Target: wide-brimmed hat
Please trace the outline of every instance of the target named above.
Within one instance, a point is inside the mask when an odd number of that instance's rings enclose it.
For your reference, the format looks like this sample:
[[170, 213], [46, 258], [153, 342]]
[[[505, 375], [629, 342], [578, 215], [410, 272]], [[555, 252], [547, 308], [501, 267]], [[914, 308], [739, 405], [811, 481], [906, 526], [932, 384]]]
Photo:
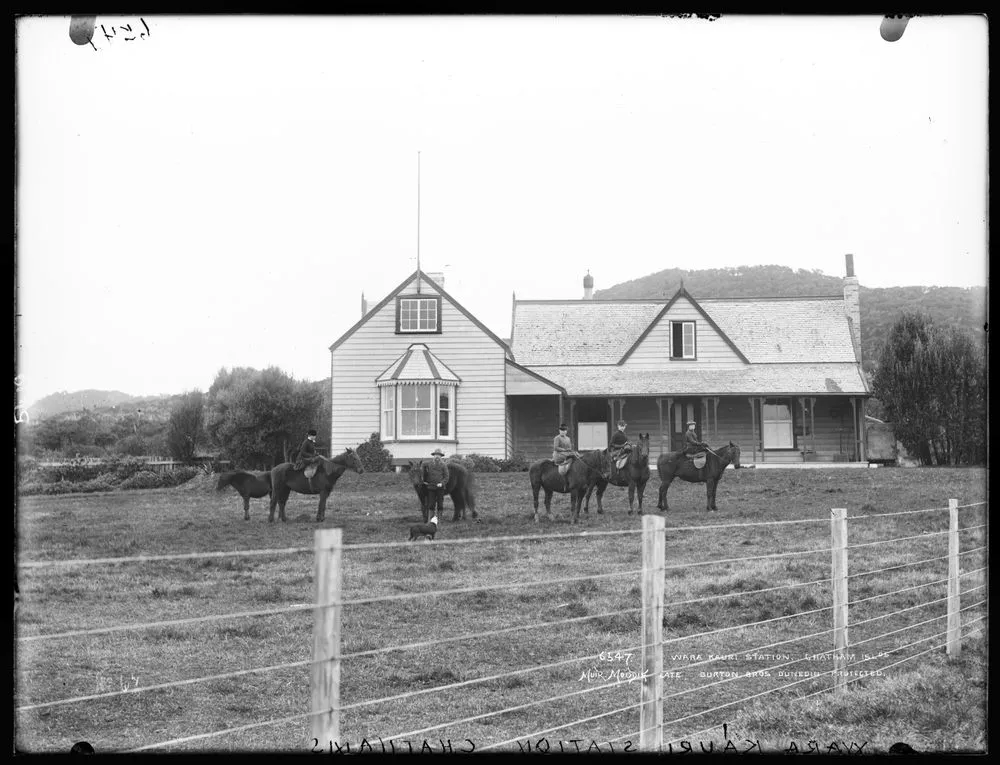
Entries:
[[443, 452], [439, 447], [432, 452], [432, 456], [445, 456]]
[[561, 423], [558, 427], [559, 430], [565, 430], [567, 429], [567, 425], [565, 423]]
[[317, 435], [317, 431], [314, 429], [310, 429], [307, 434], [309, 436], [315, 436]]
[[693, 425], [697, 425], [697, 423], [695, 420], [691, 420], [686, 423], [687, 426]]

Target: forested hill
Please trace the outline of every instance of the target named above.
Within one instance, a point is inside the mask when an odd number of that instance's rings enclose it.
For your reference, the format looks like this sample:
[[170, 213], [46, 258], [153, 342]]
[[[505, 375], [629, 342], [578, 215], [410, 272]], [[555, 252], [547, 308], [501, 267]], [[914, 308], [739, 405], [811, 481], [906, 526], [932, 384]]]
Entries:
[[67, 412], [85, 409], [108, 408], [144, 400], [140, 397], [133, 396], [119, 391], [88, 389], [71, 392], [60, 392], [48, 395], [30, 405], [29, 410], [31, 417], [45, 417]]
[[[772, 265], [700, 270], [669, 269], [594, 292], [594, 299], [670, 299], [681, 285], [697, 300], [722, 297], [781, 297], [843, 295], [843, 278], [814, 271]], [[967, 288], [913, 286], [869, 289], [861, 284], [860, 299], [863, 361], [867, 369], [878, 359], [884, 339], [893, 323], [905, 311], [920, 311], [929, 315], [934, 323], [962, 328], [983, 341], [986, 318], [986, 287]]]

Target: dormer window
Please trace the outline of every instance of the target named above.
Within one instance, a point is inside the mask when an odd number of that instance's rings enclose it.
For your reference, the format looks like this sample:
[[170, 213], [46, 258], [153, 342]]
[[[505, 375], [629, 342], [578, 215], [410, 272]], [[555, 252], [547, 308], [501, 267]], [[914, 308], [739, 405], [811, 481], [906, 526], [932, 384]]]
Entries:
[[411, 334], [416, 333], [441, 333], [440, 317], [441, 311], [441, 296], [410, 296], [397, 298], [397, 333]]
[[692, 359], [696, 358], [695, 328], [695, 322], [691, 321], [671, 321], [671, 358], [676, 359]]

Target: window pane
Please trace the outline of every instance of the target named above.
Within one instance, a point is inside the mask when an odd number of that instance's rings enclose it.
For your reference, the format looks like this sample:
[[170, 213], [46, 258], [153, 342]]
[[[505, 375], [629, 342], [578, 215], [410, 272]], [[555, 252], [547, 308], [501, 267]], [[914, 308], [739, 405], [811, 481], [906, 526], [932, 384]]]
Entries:
[[443, 409], [439, 411], [439, 437], [448, 437], [450, 434], [449, 424], [450, 412]]
[[404, 385], [406, 386], [401, 386], [401, 408], [413, 408], [416, 404], [416, 386]]
[[431, 415], [430, 411], [424, 410], [416, 410], [416, 419], [417, 435], [432, 435], [431, 430]]
[[683, 350], [682, 343], [682, 324], [675, 322], [671, 324], [672, 334], [672, 338], [671, 357], [678, 358], [682, 357]]
[[684, 336], [684, 357], [694, 357], [694, 322], [687, 322], [683, 324]]

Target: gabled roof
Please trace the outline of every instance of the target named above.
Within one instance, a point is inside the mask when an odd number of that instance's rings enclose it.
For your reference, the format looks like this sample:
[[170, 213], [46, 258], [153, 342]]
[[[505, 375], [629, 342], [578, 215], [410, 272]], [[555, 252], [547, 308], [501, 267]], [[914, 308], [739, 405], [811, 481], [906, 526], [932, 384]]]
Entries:
[[431, 279], [422, 270], [418, 269], [396, 287], [381, 301], [371, 309], [357, 322], [334, 342], [329, 348], [331, 352], [343, 343], [372, 317], [405, 289], [415, 279], [420, 278], [445, 299], [489, 337], [504, 349], [505, 354], [510, 354], [510, 347], [476, 318], [436, 282]]
[[749, 361], [746, 357], [727, 335], [705, 311], [693, 297], [681, 286], [674, 295], [661, 310], [639, 337], [623, 355], [618, 363], [623, 363], [641, 343], [673, 305], [682, 297], [687, 299], [692, 305], [706, 320], [713, 329], [719, 334], [722, 339], [736, 354], [744, 363]]
[[619, 365], [627, 359], [680, 297], [688, 299], [739, 357], [750, 364], [789, 363], [800, 364], [857, 363], [842, 296], [779, 298], [736, 298], [695, 300], [682, 286], [670, 301], [598, 301], [594, 300], [514, 301], [511, 349], [517, 362], [527, 367]]
[[517, 362], [524, 366], [617, 364], [622, 356], [648, 326], [662, 308], [662, 301], [622, 301], [566, 300], [514, 301], [511, 349]]
[[457, 385], [461, 382], [460, 378], [433, 354], [424, 343], [415, 343], [410, 346], [405, 353], [394, 361], [375, 381], [378, 386], [402, 383], [419, 383], [434, 382], [447, 385]]
[[702, 306], [753, 363], [857, 363], [842, 296], [826, 297], [709, 299], [702, 300]]

